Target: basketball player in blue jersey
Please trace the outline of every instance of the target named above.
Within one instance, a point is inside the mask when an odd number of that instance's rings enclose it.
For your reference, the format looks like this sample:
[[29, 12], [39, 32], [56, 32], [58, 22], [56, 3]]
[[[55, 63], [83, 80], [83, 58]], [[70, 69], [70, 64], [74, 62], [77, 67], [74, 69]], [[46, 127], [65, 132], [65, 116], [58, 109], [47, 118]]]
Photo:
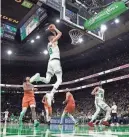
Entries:
[[108, 120], [110, 120], [111, 116], [110, 117], [111, 109], [105, 102], [104, 97], [104, 92], [105, 92], [101, 85], [97, 86], [99, 87], [95, 87], [91, 94], [95, 96], [95, 103], [96, 111], [92, 117], [91, 121], [88, 123], [89, 126], [94, 127], [94, 122], [93, 124], [94, 120], [96, 120], [102, 109], [103, 110], [106, 112], [105, 118], [102, 120], [102, 124], [108, 126], [109, 126]]
[[31, 83], [35, 81], [41, 81], [47, 84], [48, 83], [49, 83], [51, 79], [54, 75], [54, 73], [57, 79], [56, 83], [55, 83], [51, 92], [55, 93], [57, 89], [62, 82], [62, 69], [60, 61], [60, 51], [58, 45], [58, 41], [62, 35], [62, 32], [59, 31], [54, 24], [50, 24], [52, 25], [49, 25], [48, 30], [52, 32], [54, 34], [48, 37], [49, 42], [48, 45], [48, 50], [50, 58], [49, 58], [47, 70], [46, 77], [40, 77], [40, 75], [41, 74], [37, 73], [32, 77], [31, 77], [30, 81]]

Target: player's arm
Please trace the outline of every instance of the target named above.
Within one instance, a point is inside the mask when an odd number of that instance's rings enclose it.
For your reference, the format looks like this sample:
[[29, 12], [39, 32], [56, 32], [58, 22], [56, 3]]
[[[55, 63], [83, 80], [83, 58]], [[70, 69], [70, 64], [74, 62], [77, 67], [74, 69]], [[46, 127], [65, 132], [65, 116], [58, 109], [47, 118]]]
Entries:
[[45, 101], [45, 96], [43, 96], [42, 102], [44, 105]]
[[55, 37], [53, 39], [51, 43], [53, 43], [59, 40], [62, 35], [62, 32], [57, 29], [55, 25], [54, 29], [57, 34], [57, 35], [54, 34]]
[[66, 104], [68, 101], [69, 93], [66, 93], [66, 98], [64, 102], [63, 100], [63, 104]]
[[23, 87], [24, 91], [29, 91], [34, 90], [32, 91], [37, 91], [37, 88], [35, 88], [32, 86], [33, 87], [29, 87], [25, 84], [27, 83], [23, 83]]
[[91, 95], [95, 95], [98, 90], [98, 87], [95, 87], [91, 93]]

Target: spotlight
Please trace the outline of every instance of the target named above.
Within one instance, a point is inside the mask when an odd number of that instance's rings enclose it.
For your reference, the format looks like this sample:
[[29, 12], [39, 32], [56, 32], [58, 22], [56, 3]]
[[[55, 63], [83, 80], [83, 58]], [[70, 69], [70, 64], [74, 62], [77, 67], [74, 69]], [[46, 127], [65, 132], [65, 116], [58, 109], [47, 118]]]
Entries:
[[31, 43], [34, 43], [36, 41], [32, 40], [31, 39]]
[[119, 19], [115, 19], [114, 23], [115, 22], [117, 24], [121, 21]]
[[48, 54], [48, 51], [46, 50], [45, 49], [43, 53], [46, 55]]
[[78, 42], [81, 43], [83, 42], [83, 39], [81, 38], [79, 38]]
[[36, 39], [40, 39], [40, 36], [38, 35], [37, 34]]
[[56, 23], [60, 23], [60, 20], [58, 19], [56, 19]]
[[7, 52], [8, 55], [11, 55], [12, 53], [11, 49], [10, 51], [9, 49]]
[[100, 32], [105, 32], [107, 30], [107, 26], [103, 24], [102, 23], [100, 30], [102, 31]]

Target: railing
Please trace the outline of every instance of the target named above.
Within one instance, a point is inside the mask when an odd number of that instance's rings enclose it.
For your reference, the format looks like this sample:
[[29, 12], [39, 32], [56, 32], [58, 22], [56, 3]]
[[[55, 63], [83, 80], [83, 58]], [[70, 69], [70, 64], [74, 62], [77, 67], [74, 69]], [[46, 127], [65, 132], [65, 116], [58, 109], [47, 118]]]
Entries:
[[[129, 68], [129, 64], [126, 64], [121, 66], [108, 70], [104, 71], [91, 75], [78, 79], [62, 83], [61, 85], [66, 85], [81, 82], [79, 81], [83, 81], [87, 79], [93, 78], [107, 74], [113, 72], [121, 70], [127, 68]], [[112, 82], [121, 80], [129, 78], [129, 74], [126, 75], [117, 77], [114, 78], [101, 81], [86, 85], [73, 88], [70, 88], [70, 91], [74, 91], [87, 88], [96, 86], [100, 84], [100, 83], [103, 84], [110, 83]], [[1, 87], [5, 87], [16, 88], [20, 88], [24, 87], [22, 85], [18, 85], [4, 84], [0, 84]], [[48, 87], [52, 86], [52, 84], [49, 84], [45, 85], [35, 85], [35, 87]], [[47, 91], [36, 91], [35, 94], [39, 94], [49, 92]], [[66, 92], [66, 89], [62, 89], [64, 90], [60, 90], [57, 92]], [[18, 92], [16, 93], [20, 93], [22, 92]]]

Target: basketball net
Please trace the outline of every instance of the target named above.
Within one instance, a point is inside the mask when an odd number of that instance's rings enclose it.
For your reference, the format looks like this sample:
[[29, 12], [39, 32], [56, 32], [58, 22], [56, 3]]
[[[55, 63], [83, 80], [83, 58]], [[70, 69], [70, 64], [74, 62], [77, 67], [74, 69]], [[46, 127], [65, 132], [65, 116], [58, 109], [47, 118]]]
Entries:
[[69, 34], [72, 41], [71, 44], [76, 45], [80, 42], [79, 41], [82, 37], [84, 33], [80, 30], [76, 29], [73, 29], [69, 31]]

